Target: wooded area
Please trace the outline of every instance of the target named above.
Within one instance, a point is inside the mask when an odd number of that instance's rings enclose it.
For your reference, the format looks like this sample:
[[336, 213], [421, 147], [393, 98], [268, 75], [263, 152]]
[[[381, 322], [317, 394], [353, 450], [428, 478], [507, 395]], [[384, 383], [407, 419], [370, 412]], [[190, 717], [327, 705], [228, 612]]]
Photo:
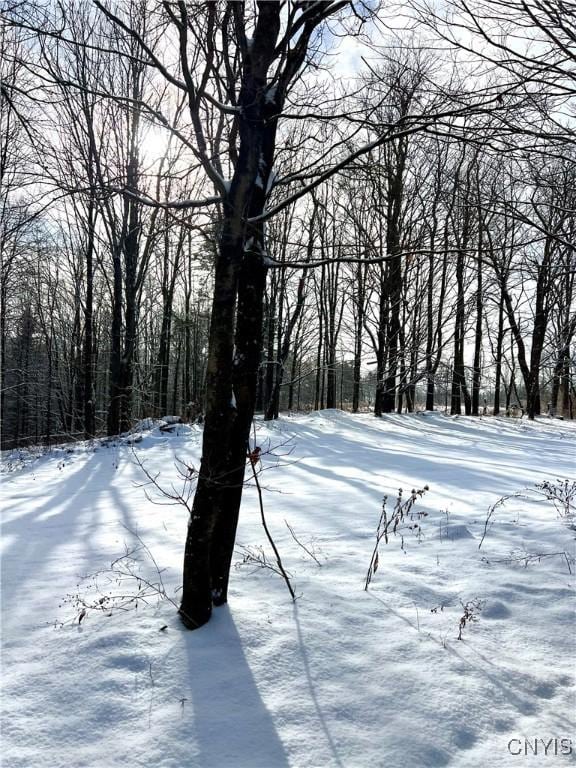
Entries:
[[442, 408], [454, 414], [574, 415], [574, 310], [576, 9], [573, 3], [526, 0], [448, 3], [440, 15], [418, 0], [399, 10], [369, 2], [193, 2], [144, 0], [37, 2], [3, 0], [1, 33], [2, 85], [0, 172], [2, 448], [127, 432], [139, 418], [174, 413], [186, 419], [205, 413], [204, 450], [186, 559], [182, 618], [193, 627], [207, 620], [213, 603], [225, 602], [230, 561], [254, 411], [271, 420], [283, 409], [342, 408], [387, 413]]

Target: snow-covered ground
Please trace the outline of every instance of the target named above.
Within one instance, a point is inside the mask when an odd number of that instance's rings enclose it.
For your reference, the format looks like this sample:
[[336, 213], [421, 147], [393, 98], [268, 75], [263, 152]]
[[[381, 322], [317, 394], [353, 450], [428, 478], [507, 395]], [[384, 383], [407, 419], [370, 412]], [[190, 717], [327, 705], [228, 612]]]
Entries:
[[[159, 566], [168, 595], [177, 600], [186, 517], [183, 507], [158, 505], [147, 499], [143, 473], [134, 456], [166, 487], [177, 483], [174, 457], [193, 464], [199, 457], [201, 429], [181, 426], [175, 436], [151, 428], [138, 443], [84, 444], [38, 456], [11, 457], [2, 476], [2, 765], [6, 768], [105, 768], [142, 766], [160, 768], [367, 768], [573, 765], [576, 742], [567, 756], [575, 704], [574, 529], [549, 502], [516, 497], [496, 509], [480, 550], [488, 507], [501, 497], [555, 478], [576, 479], [576, 425], [564, 421], [450, 418], [435, 414], [376, 418], [326, 411], [258, 426], [256, 441], [282, 455], [278, 467], [271, 455], [263, 458], [266, 514], [299, 598], [293, 605], [282, 580], [269, 570], [240, 564], [248, 551], [257, 554], [260, 546], [274, 562], [260, 522], [255, 488], [246, 488], [238, 537], [238, 566], [233, 569], [229, 606], [215, 610], [211, 623], [194, 633], [184, 630], [169, 600], [103, 611], [89, 611], [79, 625], [74, 600], [89, 601], [121, 588], [129, 600], [139, 589], [135, 578], [120, 586], [107, 582], [111, 562], [136, 546], [136, 572], [145, 579], [158, 580], [150, 554]], [[421, 527], [381, 542], [378, 569], [367, 593], [363, 589], [384, 493], [391, 511], [397, 489], [421, 488], [426, 483], [430, 489], [413, 509], [429, 513], [415, 520]], [[465, 625], [461, 642], [457, 638], [464, 604], [477, 605], [477, 620]], [[293, 540], [285, 521], [320, 564]], [[81, 578], [102, 571], [97, 581]]]

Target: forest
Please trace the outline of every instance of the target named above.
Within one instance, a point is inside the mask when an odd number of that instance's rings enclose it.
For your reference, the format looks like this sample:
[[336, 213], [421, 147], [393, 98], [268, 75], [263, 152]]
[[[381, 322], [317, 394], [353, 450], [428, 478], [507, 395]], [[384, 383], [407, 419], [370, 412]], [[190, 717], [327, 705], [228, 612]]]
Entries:
[[[284, 37], [272, 48], [263, 101], [273, 120], [277, 150], [271, 168], [261, 156], [252, 182], [265, 196], [265, 208], [244, 241], [258, 243], [263, 270], [262, 316], [250, 330], [258, 345], [255, 409], [271, 420], [282, 410], [334, 408], [381, 413], [442, 409], [451, 412], [574, 416], [574, 218], [575, 171], [573, 102], [575, 68], [573, 7], [538, 0], [532, 3], [452, 3], [442, 17], [413, 2], [399, 23], [392, 8], [369, 3], [280, 3]], [[0, 186], [1, 309], [2, 448], [124, 432], [140, 418], [175, 414], [192, 420], [205, 411], [206, 375], [215, 270], [227, 191], [238, 169], [241, 135], [237, 109], [258, 11], [240, 3], [155, 3], [133, 0], [112, 4], [3, 2]]]

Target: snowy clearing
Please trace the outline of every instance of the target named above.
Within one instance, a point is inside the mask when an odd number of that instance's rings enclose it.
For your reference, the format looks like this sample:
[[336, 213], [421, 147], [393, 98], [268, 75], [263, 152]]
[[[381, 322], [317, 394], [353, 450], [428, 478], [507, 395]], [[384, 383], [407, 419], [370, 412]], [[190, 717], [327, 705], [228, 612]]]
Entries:
[[[160, 568], [167, 593], [177, 601], [187, 515], [183, 507], [158, 505], [146, 498], [143, 475], [133, 453], [165, 487], [178, 483], [173, 458], [198, 462], [201, 434], [199, 427], [178, 426], [175, 435], [148, 428], [139, 440], [74, 445], [40, 456], [6, 456], [2, 479], [3, 765], [7, 768], [105, 768], [143, 766], [182, 768], [370, 767], [573, 765], [575, 754], [563, 755], [561, 741], [572, 737], [575, 698], [574, 521], [561, 517], [550, 502], [515, 497], [496, 510], [480, 550], [488, 507], [503, 496], [555, 478], [574, 478], [576, 424], [551, 420], [449, 418], [435, 414], [375, 418], [327, 411], [257, 426], [257, 444], [283, 454], [280, 467], [264, 456], [267, 518], [299, 598], [293, 605], [282, 580], [269, 570], [241, 563], [247, 552], [272, 556], [261, 525], [255, 487], [245, 490], [229, 606], [215, 610], [211, 623], [194, 633], [184, 630], [168, 600], [87, 614], [79, 625], [72, 598], [93, 599], [111, 589], [136, 594], [136, 578], [116, 587], [103, 572], [95, 590], [91, 574], [109, 569], [112, 561], [144, 542]], [[425, 486], [431, 488], [413, 509], [429, 513], [415, 519], [421, 527], [381, 542], [378, 569], [367, 593], [363, 589], [384, 493], [391, 511], [396, 491]], [[134, 567], [143, 579], [158, 579], [147, 551], [139, 549]], [[457, 641], [460, 620], [467, 602], [476, 616]], [[540, 739], [538, 755], [525, 754], [525, 740]], [[319, 562], [295, 542], [284, 521]]]

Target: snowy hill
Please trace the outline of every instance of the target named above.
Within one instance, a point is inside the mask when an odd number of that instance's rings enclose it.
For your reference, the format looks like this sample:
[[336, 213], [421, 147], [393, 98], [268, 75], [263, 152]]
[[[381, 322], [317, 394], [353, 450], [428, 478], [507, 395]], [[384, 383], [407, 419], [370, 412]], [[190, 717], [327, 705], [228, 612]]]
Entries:
[[[501, 498], [558, 478], [576, 479], [576, 425], [552, 420], [446, 418], [436, 414], [376, 418], [326, 411], [257, 426], [256, 440], [264, 452], [262, 475], [267, 518], [299, 599], [293, 604], [280, 577], [252, 560], [264, 554], [272, 566], [275, 562], [261, 525], [255, 487], [246, 487], [229, 606], [216, 610], [210, 624], [191, 634], [180, 625], [173, 605], [147, 589], [161, 579], [168, 596], [177, 602], [187, 514], [182, 506], [167, 504], [146, 481], [142, 466], [166, 488], [181, 488], [174, 462], [198, 463], [201, 428], [178, 425], [173, 435], [145, 423], [140, 437], [75, 445], [36, 456], [29, 453], [5, 456], [1, 487], [2, 518], [3, 764], [7, 768], [135, 768], [277, 768], [452, 766], [574, 765], [575, 739], [568, 752], [575, 702], [575, 521], [540, 496], [513, 496], [494, 510], [479, 550], [489, 507]], [[431, 488], [416, 504], [410, 525], [380, 543], [378, 568], [367, 592], [363, 589], [385, 493], [390, 513], [399, 487], [406, 494], [427, 484]], [[119, 569], [127, 567], [134, 577], [118, 582]], [[466, 605], [471, 615], [457, 639]], [[100, 598], [102, 610], [89, 609]]]

